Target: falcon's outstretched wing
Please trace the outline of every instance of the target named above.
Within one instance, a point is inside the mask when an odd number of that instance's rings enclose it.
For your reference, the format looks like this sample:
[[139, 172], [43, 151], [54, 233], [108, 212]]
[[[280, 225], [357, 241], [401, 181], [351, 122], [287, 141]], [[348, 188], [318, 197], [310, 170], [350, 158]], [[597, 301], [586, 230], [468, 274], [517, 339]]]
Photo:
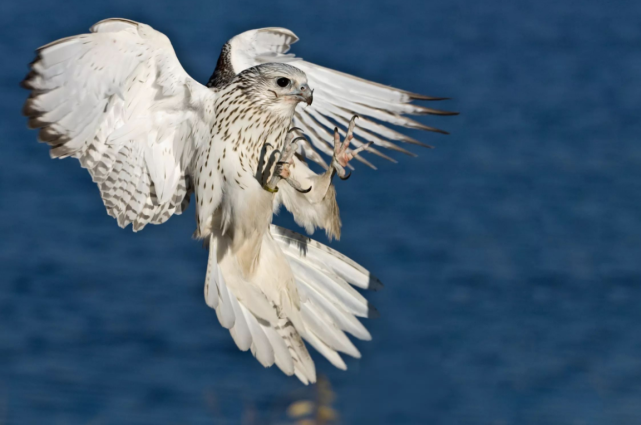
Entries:
[[40, 128], [39, 139], [51, 145], [51, 157], [63, 158], [70, 156], [77, 158], [99, 186], [108, 213], [117, 219], [121, 228], [133, 222], [133, 231], [141, 230], [147, 223], [160, 224], [174, 214], [180, 214], [187, 206], [191, 189], [189, 169], [194, 152], [209, 139], [209, 129], [216, 93], [193, 80], [182, 68], [167, 37], [147, 25], [123, 19], [109, 19], [92, 26], [91, 33], [61, 39], [39, 49], [31, 71], [21, 85], [33, 91], [22, 110], [29, 118], [29, 127]]
[[[314, 90], [314, 102], [308, 106], [298, 105], [293, 125], [302, 128], [310, 138], [315, 148], [331, 157], [333, 147], [333, 130], [337, 123], [342, 134], [350, 119], [355, 114], [361, 117], [356, 126], [354, 145], [358, 148], [363, 142], [373, 141], [375, 145], [416, 156], [393, 142], [404, 142], [430, 147], [390, 128], [387, 124], [448, 134], [441, 130], [427, 126], [412, 119], [406, 115], [456, 115], [457, 113], [433, 109], [414, 104], [414, 100], [444, 100], [413, 93], [369, 81], [305, 61], [292, 54], [287, 54], [291, 44], [299, 40], [294, 33], [284, 28], [264, 28], [245, 32], [232, 38], [223, 48], [214, 74], [208, 83], [209, 87], [222, 85], [235, 75], [247, 68], [269, 62], [286, 62], [306, 72], [310, 87]], [[308, 158], [325, 166], [324, 160], [307, 143], [300, 147]], [[370, 147], [371, 152], [394, 162], [390, 157]], [[360, 155], [356, 158], [375, 168]]]

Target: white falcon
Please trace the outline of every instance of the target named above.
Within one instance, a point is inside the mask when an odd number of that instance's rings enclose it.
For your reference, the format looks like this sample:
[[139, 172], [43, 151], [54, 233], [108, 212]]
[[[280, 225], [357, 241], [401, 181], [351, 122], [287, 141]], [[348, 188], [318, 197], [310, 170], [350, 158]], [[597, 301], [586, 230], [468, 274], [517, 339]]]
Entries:
[[[205, 299], [241, 350], [249, 350], [265, 368], [275, 364], [287, 375], [295, 375], [305, 384], [316, 381], [316, 369], [303, 341], [308, 342], [339, 369], [347, 368], [338, 351], [359, 358], [360, 354], [344, 332], [366, 341], [372, 337], [356, 317], [372, 317], [378, 313], [354, 287], [375, 290], [383, 286], [372, 274], [340, 253], [297, 233], [270, 224], [273, 212], [282, 204], [309, 233], [322, 227], [330, 237], [340, 237], [340, 221], [332, 175], [347, 178], [348, 161], [354, 158], [369, 164], [358, 152], [367, 151], [391, 160], [369, 144], [410, 153], [393, 142], [421, 143], [390, 128], [386, 124], [436, 131], [405, 116], [425, 114], [453, 115], [411, 103], [415, 100], [438, 100], [374, 83], [310, 63], [286, 53], [297, 36], [284, 28], [265, 28], [241, 33], [224, 45], [214, 73], [205, 87], [194, 80], [183, 70], [167, 37], [147, 25], [124, 19], [108, 19], [95, 24], [89, 33], [65, 38], [41, 47], [22, 86], [32, 91], [23, 108], [30, 127], [39, 129], [39, 140], [50, 144], [52, 158], [76, 157], [98, 186], [108, 213], [124, 228], [130, 223], [136, 232], [149, 223], [160, 224], [187, 207], [192, 191], [195, 195], [197, 228], [195, 234], [210, 246], [204, 291]], [[306, 159], [319, 163], [327, 170], [319, 176], [307, 166]], [[329, 166], [316, 150], [331, 156]]]

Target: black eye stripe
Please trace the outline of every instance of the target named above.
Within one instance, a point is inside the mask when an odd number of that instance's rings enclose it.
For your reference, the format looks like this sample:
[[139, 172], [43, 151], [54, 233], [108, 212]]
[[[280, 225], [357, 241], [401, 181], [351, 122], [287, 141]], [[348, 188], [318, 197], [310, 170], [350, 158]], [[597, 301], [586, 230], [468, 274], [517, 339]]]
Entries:
[[290, 80], [284, 77], [280, 77], [282, 78], [278, 78], [276, 82], [279, 87], [286, 87], [290, 84]]

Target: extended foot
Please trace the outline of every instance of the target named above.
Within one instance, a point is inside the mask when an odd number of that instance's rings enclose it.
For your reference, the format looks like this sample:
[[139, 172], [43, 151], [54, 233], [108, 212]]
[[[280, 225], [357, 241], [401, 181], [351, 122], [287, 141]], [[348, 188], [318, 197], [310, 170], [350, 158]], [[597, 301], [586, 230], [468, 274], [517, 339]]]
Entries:
[[263, 186], [264, 189], [270, 192], [274, 193], [278, 191], [277, 185], [281, 179], [285, 179], [289, 184], [299, 192], [306, 193], [310, 191], [311, 187], [307, 189], [303, 189], [298, 182], [294, 181], [291, 177], [290, 167], [293, 162], [293, 159], [298, 147], [298, 140], [305, 138], [302, 136], [295, 136], [299, 132], [303, 131], [295, 126], [287, 132], [286, 138], [282, 152], [277, 150], [276, 153], [279, 157], [275, 167], [273, 176], [268, 183]]
[[355, 121], [358, 117], [358, 115], [354, 115], [349, 123], [347, 132], [343, 143], [340, 142], [340, 135], [337, 127], [334, 130], [334, 153], [330, 167], [333, 168], [341, 179], [345, 180], [350, 177], [351, 173], [347, 174], [345, 168], [350, 160], [354, 158], [355, 155], [362, 151], [367, 149], [373, 142], [368, 142], [353, 150], [349, 150], [349, 145], [353, 138], [353, 133], [355, 126]]

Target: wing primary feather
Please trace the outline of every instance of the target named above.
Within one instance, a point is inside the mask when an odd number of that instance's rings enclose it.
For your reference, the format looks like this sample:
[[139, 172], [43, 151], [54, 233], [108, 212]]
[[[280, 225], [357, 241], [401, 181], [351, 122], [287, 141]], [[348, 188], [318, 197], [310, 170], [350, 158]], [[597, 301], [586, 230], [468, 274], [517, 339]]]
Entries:
[[431, 108], [426, 108], [418, 106], [415, 107], [419, 110], [411, 114], [420, 115], [429, 115], [450, 116], [454, 116], [459, 115], [459, 112], [451, 111], [439, 110]]
[[435, 97], [423, 95], [406, 91], [405, 93], [412, 99], [426, 101], [436, 101], [451, 100], [451, 98], [443, 97]]
[[[450, 99], [445, 97], [428, 96], [400, 89], [370, 81], [305, 61], [288, 52], [291, 44], [297, 40], [291, 31], [281, 28], [265, 28], [245, 32], [235, 37], [228, 42], [230, 46], [234, 72], [238, 73], [250, 67], [267, 62], [279, 62], [288, 63], [303, 70], [307, 75], [310, 86], [315, 88], [314, 104], [306, 108], [297, 108], [295, 121], [296, 125], [306, 130], [314, 147], [331, 156], [333, 143], [331, 134], [326, 134], [325, 128], [332, 129], [325, 119], [330, 112], [347, 119], [356, 114], [383, 123], [378, 125], [373, 122], [363, 125], [381, 137], [363, 137], [379, 146], [398, 151], [411, 156], [418, 156], [400, 147], [389, 140], [405, 142], [429, 148], [434, 147], [386, 127], [391, 125], [444, 134], [449, 132], [413, 120], [407, 115], [435, 115], [444, 116], [459, 115], [457, 112], [426, 107], [416, 104], [417, 101], [436, 101]], [[322, 159], [312, 154], [309, 146], [303, 146], [307, 157], [323, 165]], [[370, 153], [396, 163], [392, 158], [377, 150], [372, 150]], [[356, 158], [374, 169], [373, 164], [362, 157]]]
[[364, 158], [359, 154], [357, 154], [353, 156], [355, 159], [371, 168], [371, 169], [376, 170], [377, 170], [377, 167], [375, 166], [370, 162]]
[[[382, 140], [368, 132], [362, 129], [357, 126], [354, 130], [354, 134], [359, 135], [363, 138], [369, 141], [373, 141], [375, 144], [383, 142]], [[345, 129], [343, 129], [348, 127], [349, 121], [340, 116], [330, 113], [331, 118], [335, 120], [343, 126], [339, 128], [340, 135], [345, 135]], [[370, 146], [366, 151], [389, 161], [393, 163], [399, 163], [396, 160], [384, 154], [375, 148]], [[356, 139], [352, 139], [356, 147], [360, 146], [364, 143]], [[401, 149], [401, 152], [405, 153], [411, 156], [418, 156], [411, 152]], [[390, 144], [392, 142], [384, 141]]]

